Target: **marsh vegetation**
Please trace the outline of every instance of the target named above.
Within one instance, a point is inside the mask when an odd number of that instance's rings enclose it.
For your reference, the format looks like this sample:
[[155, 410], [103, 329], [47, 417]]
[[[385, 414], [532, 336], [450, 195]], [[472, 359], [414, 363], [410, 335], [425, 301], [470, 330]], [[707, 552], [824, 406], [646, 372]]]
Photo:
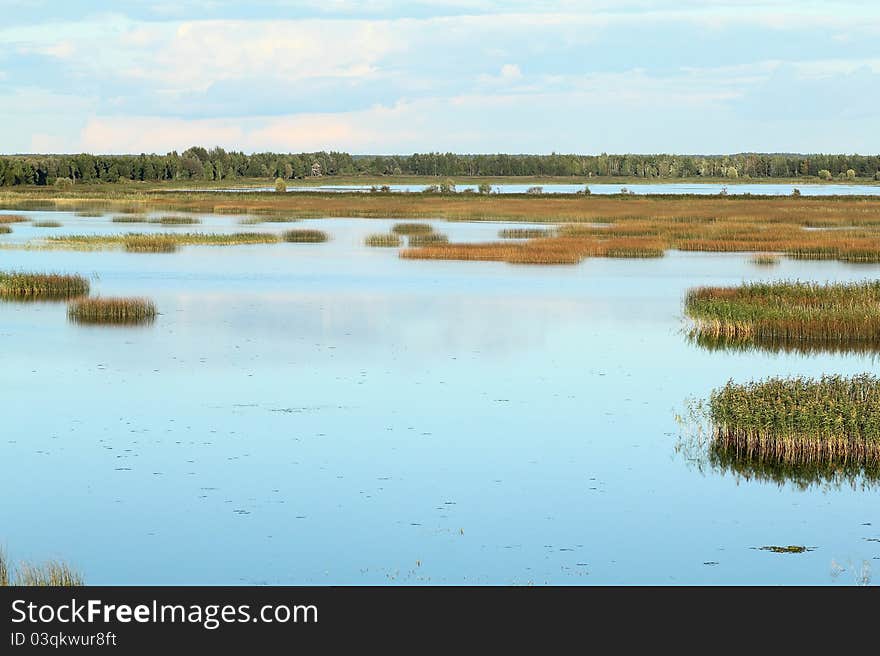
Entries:
[[284, 242], [299, 243], [319, 243], [326, 242], [329, 238], [326, 232], [320, 230], [310, 229], [296, 229], [292, 230], [288, 230], [282, 233], [282, 238]]
[[685, 313], [694, 322], [690, 335], [703, 345], [792, 347], [873, 350], [880, 349], [880, 281], [869, 282], [820, 284], [803, 282], [748, 283], [737, 287], [702, 287], [689, 290], [684, 301]]
[[405, 236], [418, 235], [425, 235], [433, 232], [433, 227], [427, 223], [397, 223], [392, 227], [391, 232], [394, 234]]
[[880, 378], [866, 374], [852, 377], [829, 375], [816, 379], [802, 377], [788, 378], [774, 378], [741, 384], [730, 381], [723, 387], [712, 392], [707, 407], [714, 446], [729, 456], [754, 460], [762, 458], [794, 465], [846, 465], [875, 470], [880, 464]]
[[276, 243], [280, 241], [278, 234], [257, 232], [237, 232], [235, 233], [130, 233], [118, 235], [61, 235], [48, 237], [45, 243], [45, 247], [76, 250], [97, 250], [122, 247], [132, 252], [172, 252], [180, 246], [189, 245], [223, 246], [247, 244], [259, 244]]
[[399, 247], [402, 242], [400, 236], [393, 234], [376, 233], [369, 235], [365, 238], [365, 245], [369, 247]]
[[68, 318], [77, 323], [89, 324], [132, 325], [150, 323], [155, 319], [158, 313], [156, 306], [150, 299], [138, 297], [113, 297], [104, 298], [96, 297], [77, 300], [68, 305]]
[[0, 272], [0, 297], [29, 300], [38, 299], [52, 300], [74, 298], [88, 294], [90, 289], [90, 282], [84, 276], [46, 273]]

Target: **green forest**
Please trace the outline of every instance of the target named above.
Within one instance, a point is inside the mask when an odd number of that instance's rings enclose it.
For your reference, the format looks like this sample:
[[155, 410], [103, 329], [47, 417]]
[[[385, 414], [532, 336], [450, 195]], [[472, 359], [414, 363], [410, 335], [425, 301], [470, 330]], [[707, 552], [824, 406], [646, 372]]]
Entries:
[[795, 178], [880, 180], [880, 155], [766, 154], [751, 153], [703, 156], [658, 154], [592, 155], [558, 154], [543, 155], [430, 153], [395, 156], [355, 156], [342, 152], [280, 153], [260, 153], [248, 154], [216, 148], [191, 147], [181, 153], [126, 155], [0, 155], [0, 186], [43, 185], [98, 182], [199, 180], [212, 181], [242, 178], [293, 179], [314, 176], [360, 175], [381, 176], [419, 175], [426, 176], [557, 176], [585, 178], [630, 177], [647, 179], [710, 178], [750, 179]]

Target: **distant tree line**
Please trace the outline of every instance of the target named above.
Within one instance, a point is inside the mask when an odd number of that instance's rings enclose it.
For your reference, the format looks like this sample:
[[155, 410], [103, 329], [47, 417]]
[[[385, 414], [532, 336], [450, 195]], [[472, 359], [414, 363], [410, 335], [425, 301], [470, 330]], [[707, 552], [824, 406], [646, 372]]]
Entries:
[[761, 178], [880, 179], [880, 155], [871, 156], [853, 155], [746, 154], [699, 156], [658, 154], [654, 155], [585, 155], [563, 154], [539, 155], [429, 153], [395, 156], [355, 156], [340, 152], [289, 153], [258, 153], [228, 152], [221, 148], [192, 147], [180, 153], [128, 155], [18, 155], [0, 156], [0, 186], [70, 184], [91, 182], [201, 180], [210, 181], [243, 178], [290, 179], [321, 175], [522, 176], [564, 176], [592, 178], [615, 176], [650, 179], [705, 178]]

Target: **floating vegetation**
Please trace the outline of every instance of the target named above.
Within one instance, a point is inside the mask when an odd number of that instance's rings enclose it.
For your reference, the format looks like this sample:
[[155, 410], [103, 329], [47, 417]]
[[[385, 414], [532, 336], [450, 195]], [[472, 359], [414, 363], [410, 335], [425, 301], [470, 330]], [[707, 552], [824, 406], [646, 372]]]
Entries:
[[768, 546], [764, 546], [757, 548], [762, 551], [768, 551], [773, 553], [788, 554], [797, 554], [814, 550], [811, 548], [797, 545], [779, 546], [772, 545]]
[[0, 225], [0, 234], [8, 234], [12, 233], [12, 229], [7, 225]]
[[448, 243], [448, 238], [446, 235], [438, 233], [428, 233], [430, 234], [416, 235], [412, 235], [408, 237], [408, 246], [412, 247], [416, 247]]
[[813, 466], [817, 464], [853, 468], [874, 472], [880, 467], [880, 379], [868, 374], [852, 377], [826, 375], [818, 379], [803, 378], [769, 378], [762, 381], [738, 384], [731, 381], [711, 394], [707, 409], [713, 444], [729, 457], [751, 459], [768, 458], [777, 463]]
[[20, 563], [17, 567], [10, 564], [4, 552], [0, 549], [0, 586], [80, 586], [84, 584], [83, 577], [68, 565], [60, 561], [50, 560], [40, 564]]
[[28, 217], [22, 215], [10, 214], [0, 214], [0, 224], [8, 224], [25, 222], [30, 221]]
[[150, 223], [165, 225], [191, 225], [200, 224], [201, 222], [200, 218], [175, 215], [167, 215], [155, 219], [151, 219]]
[[778, 255], [771, 253], [758, 253], [750, 258], [750, 263], [761, 266], [771, 266], [778, 265], [780, 261], [780, 257]]
[[75, 212], [76, 216], [86, 218], [99, 218], [104, 216], [104, 212], [100, 211], [90, 210], [83, 210]]
[[97, 297], [78, 300], [70, 304], [68, 308], [68, 316], [75, 323], [92, 324], [130, 325], [150, 323], [154, 320], [158, 313], [155, 305], [150, 299], [133, 297], [101, 298]]
[[326, 242], [329, 238], [326, 232], [313, 229], [295, 229], [283, 232], [282, 238], [285, 242], [300, 243], [317, 243]]
[[508, 229], [502, 229], [498, 234], [499, 238], [506, 239], [529, 239], [547, 237], [553, 235], [549, 230], [541, 228], [510, 228]]
[[880, 350], [880, 281], [873, 282], [820, 284], [799, 282], [751, 283], [736, 287], [703, 287], [690, 290], [685, 299], [685, 313], [695, 322], [690, 336], [707, 347], [713, 344], [789, 348], [807, 347], [834, 348], [858, 350]]
[[10, 272], [0, 274], [0, 297], [29, 300], [40, 299], [68, 299], [83, 296], [89, 293], [90, 285], [89, 280], [80, 275]]
[[41, 220], [37, 221], [34, 221], [32, 225], [39, 228], [58, 228], [64, 226], [61, 222], [54, 220]]
[[378, 233], [369, 235], [365, 240], [365, 245], [371, 247], [399, 247], [401, 244], [401, 237], [395, 234], [386, 234]]
[[406, 236], [415, 235], [425, 235], [433, 232], [433, 227], [427, 223], [397, 223], [392, 227], [391, 232], [397, 235], [402, 235]]

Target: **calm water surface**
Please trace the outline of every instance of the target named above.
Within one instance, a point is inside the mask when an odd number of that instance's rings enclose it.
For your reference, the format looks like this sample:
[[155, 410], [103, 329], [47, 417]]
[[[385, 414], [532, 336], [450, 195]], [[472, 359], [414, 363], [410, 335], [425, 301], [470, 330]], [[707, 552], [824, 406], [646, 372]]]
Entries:
[[[875, 370], [869, 356], [707, 352], [689, 344], [682, 333], [681, 300], [689, 286], [771, 278], [838, 280], [877, 277], [880, 267], [785, 260], [773, 270], [756, 268], [745, 255], [674, 253], [654, 261], [591, 259], [578, 266], [513, 266], [505, 264], [400, 260], [395, 249], [363, 248], [364, 235], [389, 229], [392, 221], [335, 219], [299, 222], [331, 233], [330, 243], [185, 248], [174, 254], [0, 250], [1, 269], [52, 270], [92, 274], [95, 294], [150, 295], [163, 313], [152, 326], [139, 328], [82, 327], [68, 323], [64, 304], [0, 303], [4, 413], [0, 438], [0, 542], [18, 559], [65, 558], [93, 584], [640, 583], [789, 583], [850, 584], [880, 558], [880, 494], [873, 488], [781, 486], [698, 468], [675, 451], [680, 428], [674, 418], [687, 401], [727, 382], [781, 374], [855, 373]], [[156, 229], [58, 213], [30, 213], [66, 222], [59, 232], [17, 224], [3, 242], [49, 234]], [[432, 222], [454, 240], [490, 240], [505, 224]], [[792, 544], [813, 547], [807, 554], [773, 554], [757, 547]], [[205, 230], [235, 229], [235, 217], [206, 217]], [[284, 225], [246, 227], [278, 231]]]
[[[582, 191], [587, 185], [593, 194], [619, 194], [624, 188], [636, 195], [678, 195], [682, 194], [715, 195], [725, 191], [730, 195], [750, 194], [754, 195], [789, 196], [796, 187], [803, 196], [866, 195], [880, 195], [880, 185], [850, 184], [819, 184], [733, 183], [728, 185], [713, 183], [608, 184], [587, 182], [578, 184], [492, 184], [493, 193], [510, 194], [523, 194], [533, 187], [540, 186], [545, 194], [571, 194]], [[372, 185], [341, 185], [328, 184], [308, 186], [290, 186], [288, 192], [306, 191], [341, 192], [369, 192]], [[426, 186], [422, 184], [388, 184], [392, 192], [422, 192]], [[248, 192], [263, 191], [274, 191], [274, 187], [260, 187], [193, 190], [198, 191]], [[477, 191], [477, 185], [457, 185], [457, 191]]]

